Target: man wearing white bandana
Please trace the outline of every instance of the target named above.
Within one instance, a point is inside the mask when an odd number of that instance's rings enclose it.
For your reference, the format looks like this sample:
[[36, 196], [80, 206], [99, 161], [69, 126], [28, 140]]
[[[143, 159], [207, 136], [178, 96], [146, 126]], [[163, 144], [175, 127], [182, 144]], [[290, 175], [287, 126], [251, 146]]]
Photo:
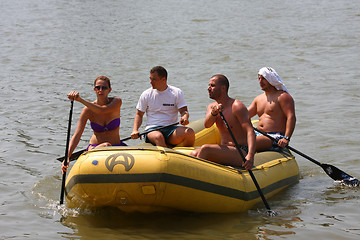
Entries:
[[293, 99], [282, 80], [273, 68], [268, 67], [264, 67], [259, 70], [258, 77], [260, 86], [264, 93], [257, 96], [248, 108], [251, 117], [253, 117], [257, 114], [259, 116], [258, 129], [269, 134], [279, 141], [277, 144], [267, 137], [257, 133], [256, 140], [256, 152], [260, 151], [275, 150], [279, 147], [287, 147], [294, 130], [296, 122], [295, 109], [295, 104]]

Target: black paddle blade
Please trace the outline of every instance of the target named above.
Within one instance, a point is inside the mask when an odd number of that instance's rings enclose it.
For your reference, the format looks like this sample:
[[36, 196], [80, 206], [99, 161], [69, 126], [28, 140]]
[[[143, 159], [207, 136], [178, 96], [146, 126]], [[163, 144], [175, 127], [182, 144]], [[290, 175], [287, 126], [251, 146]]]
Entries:
[[341, 181], [342, 184], [349, 186], [355, 187], [359, 186], [359, 180], [353, 177], [334, 166], [327, 164], [321, 164], [321, 166], [324, 170], [330, 177], [336, 181]]
[[267, 215], [271, 217], [273, 217], [277, 216], [277, 213], [275, 211], [271, 210], [267, 210]]

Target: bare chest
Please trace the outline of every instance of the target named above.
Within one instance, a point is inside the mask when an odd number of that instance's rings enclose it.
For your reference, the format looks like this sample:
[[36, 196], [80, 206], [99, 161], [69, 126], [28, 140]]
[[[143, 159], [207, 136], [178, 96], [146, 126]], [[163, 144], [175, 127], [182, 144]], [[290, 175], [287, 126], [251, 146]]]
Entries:
[[259, 102], [258, 105], [258, 110], [259, 116], [263, 115], [264, 114], [272, 116], [273, 115], [277, 115], [282, 113], [281, 108], [279, 102], [278, 103], [277, 99], [264, 99], [264, 100]]

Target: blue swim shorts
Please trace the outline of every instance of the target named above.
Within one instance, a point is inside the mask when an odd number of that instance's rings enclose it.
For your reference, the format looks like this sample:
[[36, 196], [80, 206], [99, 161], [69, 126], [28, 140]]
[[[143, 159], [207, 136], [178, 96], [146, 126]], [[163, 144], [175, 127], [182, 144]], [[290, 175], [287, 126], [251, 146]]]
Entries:
[[[166, 144], [170, 145], [167, 140], [170, 136], [179, 126], [170, 126], [168, 127], [163, 129], [157, 130], [160, 131], [162, 133], [165, 139]], [[162, 126], [154, 126], [156, 127], [152, 127], [148, 129], [146, 130], [149, 131], [150, 131], [160, 127]], [[146, 133], [145, 138], [145, 142], [150, 143], [151, 143], [148, 138]]]

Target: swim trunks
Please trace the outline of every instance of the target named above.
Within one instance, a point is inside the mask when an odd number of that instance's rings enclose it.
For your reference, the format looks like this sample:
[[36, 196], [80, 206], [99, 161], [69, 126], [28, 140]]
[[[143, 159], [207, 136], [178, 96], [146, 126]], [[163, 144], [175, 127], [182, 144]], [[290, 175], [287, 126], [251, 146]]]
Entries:
[[[271, 132], [269, 133], [267, 133], [267, 134], [275, 139], [276, 139], [276, 141], [274, 140], [273, 139], [272, 146], [269, 150], [272, 151], [280, 151], [284, 148], [279, 147], [277, 143], [280, 139], [284, 138], [284, 134], [283, 133]], [[255, 131], [256, 136], [262, 136], [264, 135], [260, 133]]]
[[[169, 126], [169, 127], [162, 129], [156, 131], [160, 131], [164, 137], [165, 138], [165, 142], [169, 145], [172, 145], [167, 142], [167, 141], [170, 136], [178, 127], [179, 126]], [[152, 127], [147, 130], [148, 131], [150, 131], [160, 127], [162, 126], [154, 126], [156, 127]], [[147, 133], [145, 136], [145, 142], [150, 143], [151, 143], [147, 136]]]

